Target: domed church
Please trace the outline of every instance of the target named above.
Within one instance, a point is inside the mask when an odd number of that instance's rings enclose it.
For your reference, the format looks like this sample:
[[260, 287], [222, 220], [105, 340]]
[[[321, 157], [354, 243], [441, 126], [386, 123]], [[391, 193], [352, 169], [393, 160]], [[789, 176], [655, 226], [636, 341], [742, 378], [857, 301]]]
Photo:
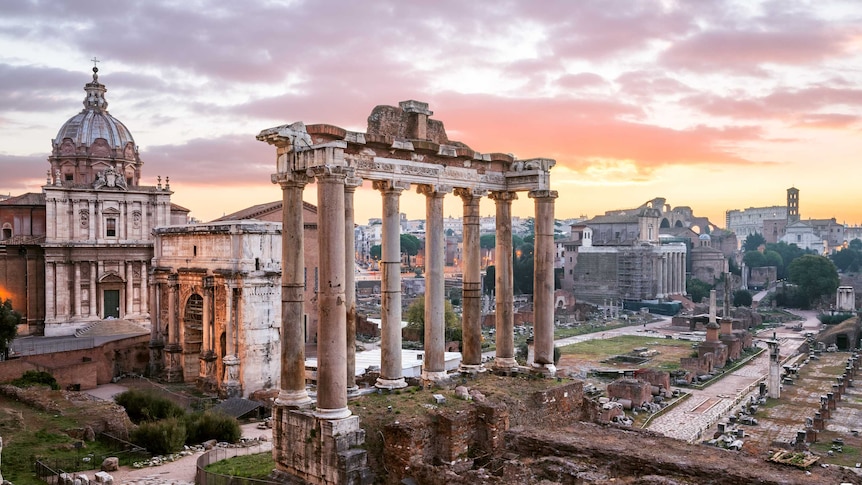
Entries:
[[141, 185], [143, 162], [131, 133], [123, 123], [109, 114], [105, 86], [99, 82], [98, 68], [94, 67], [92, 81], [85, 85], [84, 108], [61, 126], [52, 144], [46, 183], [41, 194], [26, 194], [0, 201], [0, 290], [0, 298], [12, 298], [14, 308], [24, 315], [30, 333], [58, 336], [70, 335], [99, 321], [117, 319], [149, 324], [151, 303], [148, 297], [148, 266], [154, 255], [153, 227], [187, 223], [189, 210], [172, 204], [168, 177], [163, 185], [159, 176], [157, 186]]

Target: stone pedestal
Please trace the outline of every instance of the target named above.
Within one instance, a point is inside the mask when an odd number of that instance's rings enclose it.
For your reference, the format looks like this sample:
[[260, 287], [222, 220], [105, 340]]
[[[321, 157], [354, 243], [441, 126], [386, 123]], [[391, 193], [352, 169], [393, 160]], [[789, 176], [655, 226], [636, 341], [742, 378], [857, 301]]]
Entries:
[[238, 378], [239, 372], [240, 359], [236, 356], [232, 355], [228, 355], [223, 358], [223, 362], [225, 367], [225, 377], [221, 387], [222, 398], [237, 397], [242, 397], [242, 389]]
[[367, 452], [362, 447], [365, 441], [365, 431], [359, 427], [359, 416], [352, 416], [342, 419], [329, 420], [316, 418], [310, 410], [294, 410], [279, 406], [275, 406], [273, 418], [273, 455], [277, 465], [276, 474], [278, 480], [291, 484], [310, 483], [322, 485], [363, 485], [372, 483], [373, 477], [367, 465]]
[[171, 383], [176, 383], [183, 382], [182, 351], [181, 345], [177, 344], [167, 344], [164, 349], [167, 359], [167, 365], [164, 374], [164, 381]]

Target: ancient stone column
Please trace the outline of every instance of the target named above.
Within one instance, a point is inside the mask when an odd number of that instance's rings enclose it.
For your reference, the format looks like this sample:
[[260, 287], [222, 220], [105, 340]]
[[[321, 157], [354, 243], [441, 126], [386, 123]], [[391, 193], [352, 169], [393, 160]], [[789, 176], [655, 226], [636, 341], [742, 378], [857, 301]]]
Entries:
[[513, 192], [492, 192], [489, 197], [495, 201], [496, 207], [495, 285], [496, 291], [496, 312], [495, 316], [496, 330], [496, 351], [494, 368], [507, 370], [518, 366], [514, 356], [514, 298], [512, 256], [513, 252], [511, 210], [512, 200], [517, 199], [517, 194]]
[[353, 176], [352, 169], [345, 180], [344, 199], [345, 234], [345, 299], [346, 321], [347, 379], [347, 390], [349, 395], [358, 392], [355, 376], [356, 330], [356, 297], [355, 270], [356, 254], [354, 225], [355, 227], [354, 204], [354, 199], [356, 188], [362, 185], [362, 179]]
[[558, 195], [556, 191], [546, 190], [536, 190], [529, 192], [529, 197], [534, 199], [535, 209], [534, 278], [533, 300], [534, 320], [534, 346], [535, 352], [533, 367], [546, 374], [554, 375], [556, 371], [554, 363], [554, 270], [555, 254], [554, 231], [554, 202]]
[[318, 307], [319, 311], [318, 340], [317, 402], [314, 414], [321, 419], [342, 419], [351, 415], [347, 402], [347, 371], [346, 348], [347, 343], [345, 297], [345, 194], [345, 167], [326, 165], [312, 168], [317, 179], [320, 283], [318, 293]]
[[81, 262], [74, 262], [74, 293], [75, 291], [74, 300], [74, 317], [78, 319], [81, 315], [82, 289], [81, 282]]
[[46, 309], [45, 311], [46, 319], [53, 322], [56, 317], [55, 296], [56, 292], [55, 277], [55, 263], [51, 262], [46, 262], [45, 267], [46, 274], [45, 277], [45, 303]]
[[182, 356], [182, 346], [180, 341], [178, 315], [178, 300], [177, 295], [179, 287], [178, 274], [170, 274], [168, 277], [168, 319], [169, 333], [168, 337], [169, 341], [165, 348], [168, 360], [168, 364], [166, 370], [168, 382], [180, 382], [183, 380], [182, 367], [180, 360]]
[[444, 271], [445, 257], [445, 245], [443, 221], [443, 206], [444, 196], [452, 189], [444, 186], [419, 185], [417, 191], [426, 196], [425, 274], [426, 278], [424, 324], [424, 361], [422, 373], [422, 380], [428, 382], [437, 382], [446, 378], [445, 365], [445, 289]]
[[460, 372], [476, 372], [482, 370], [481, 335], [481, 308], [482, 302], [481, 285], [480, 208], [481, 195], [472, 189], [457, 188], [454, 193], [463, 200], [463, 252], [462, 265], [463, 269], [462, 316], [462, 359], [460, 367]]
[[374, 181], [374, 188], [382, 192], [383, 204], [381, 261], [382, 277], [381, 340], [381, 361], [380, 376], [374, 386], [381, 388], [391, 389], [407, 387], [403, 376], [402, 364], [401, 333], [401, 290], [400, 219], [400, 195], [403, 190], [409, 189], [409, 184], [395, 181]]
[[660, 253], [656, 260], [656, 264], [654, 274], [655, 274], [656, 288], [656, 297], [659, 298], [663, 297], [665, 290], [662, 275], [663, 262], [663, 258]]
[[[240, 302], [241, 280], [232, 280], [225, 285], [226, 297], [226, 311], [228, 316], [226, 326], [226, 354], [223, 359], [224, 373], [220, 393], [221, 397], [237, 397], [242, 395], [242, 389], [239, 378], [240, 359], [238, 355], [237, 329], [241, 326], [240, 309]], [[275, 404], [278, 405], [278, 397]]]
[[781, 377], [780, 346], [778, 340], [769, 340], [767, 342], [769, 350], [769, 357], [768, 390], [768, 396], [773, 399], [780, 399]]
[[89, 281], [90, 279], [89, 300], [89, 313], [91, 317], [96, 318], [98, 317], [98, 295], [96, 283], [97, 264], [91, 261], [90, 266]]
[[[307, 181], [304, 176], [291, 173], [274, 175], [282, 190], [283, 207], [282, 212], [282, 257], [281, 366], [280, 391], [275, 405], [294, 407], [306, 406], [311, 403], [305, 384], [305, 338], [303, 325], [304, 315], [304, 286], [303, 195], [303, 191]], [[234, 355], [231, 342], [229, 355]], [[232, 339], [228, 333], [228, 341]], [[233, 298], [230, 293], [228, 299]], [[236, 325], [232, 320], [231, 325]]]
[[145, 316], [149, 314], [148, 287], [148, 273], [147, 264], [144, 260], [141, 263], [140, 297], [140, 313]]

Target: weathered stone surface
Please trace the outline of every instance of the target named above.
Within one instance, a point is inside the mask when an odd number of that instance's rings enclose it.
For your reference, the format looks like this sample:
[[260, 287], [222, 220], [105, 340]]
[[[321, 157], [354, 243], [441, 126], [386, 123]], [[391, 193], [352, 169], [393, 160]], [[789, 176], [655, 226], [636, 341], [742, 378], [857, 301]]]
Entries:
[[100, 467], [100, 471], [108, 472], [117, 471], [119, 468], [119, 461], [117, 457], [106, 457], [103, 461]]

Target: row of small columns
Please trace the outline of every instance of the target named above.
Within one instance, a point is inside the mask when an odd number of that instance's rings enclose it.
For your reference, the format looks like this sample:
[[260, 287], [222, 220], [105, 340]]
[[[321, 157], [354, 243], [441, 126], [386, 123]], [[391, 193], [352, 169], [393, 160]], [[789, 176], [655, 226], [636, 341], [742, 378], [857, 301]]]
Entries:
[[669, 252], [662, 255], [659, 261], [659, 266], [657, 269], [656, 280], [658, 284], [657, 294], [660, 298], [669, 295], [685, 293], [685, 253], [681, 252]]
[[[355, 390], [355, 292], [353, 288], [353, 260], [345, 255], [353, 254], [353, 208], [355, 188], [361, 184], [351, 168], [339, 165], [315, 166], [306, 173], [280, 173], [272, 176], [283, 192], [282, 359], [281, 390], [275, 404], [290, 407], [304, 407], [311, 401], [305, 389], [305, 364], [303, 327], [303, 253], [302, 192], [313, 177], [318, 184], [318, 236], [321, 282], [318, 295], [318, 389], [315, 416], [324, 419], [339, 419], [351, 415], [347, 405], [348, 392]], [[411, 184], [377, 179], [372, 186], [382, 194], [382, 251], [381, 366], [376, 388], [397, 389], [407, 385], [402, 373], [401, 323], [400, 195]], [[417, 190], [426, 196], [426, 260], [425, 351], [422, 379], [433, 381], [445, 378], [443, 198], [453, 190], [447, 186], [421, 184]], [[555, 191], [539, 190], [528, 194], [535, 199], [536, 220], [534, 301], [535, 349], [534, 367], [540, 372], [553, 375], [553, 315], [554, 207]], [[473, 372], [481, 370], [481, 289], [479, 227], [479, 203], [482, 193], [458, 187], [454, 192], [463, 200], [465, 255], [462, 371]], [[511, 369], [517, 366], [514, 356], [514, 302], [511, 258], [499, 257], [496, 277], [497, 303], [496, 325], [497, 332], [496, 369]], [[511, 203], [517, 196], [514, 192], [492, 192], [489, 197], [497, 203], [497, 255], [512, 254]], [[325, 159], [332, 160], [334, 147], [323, 147]]]

